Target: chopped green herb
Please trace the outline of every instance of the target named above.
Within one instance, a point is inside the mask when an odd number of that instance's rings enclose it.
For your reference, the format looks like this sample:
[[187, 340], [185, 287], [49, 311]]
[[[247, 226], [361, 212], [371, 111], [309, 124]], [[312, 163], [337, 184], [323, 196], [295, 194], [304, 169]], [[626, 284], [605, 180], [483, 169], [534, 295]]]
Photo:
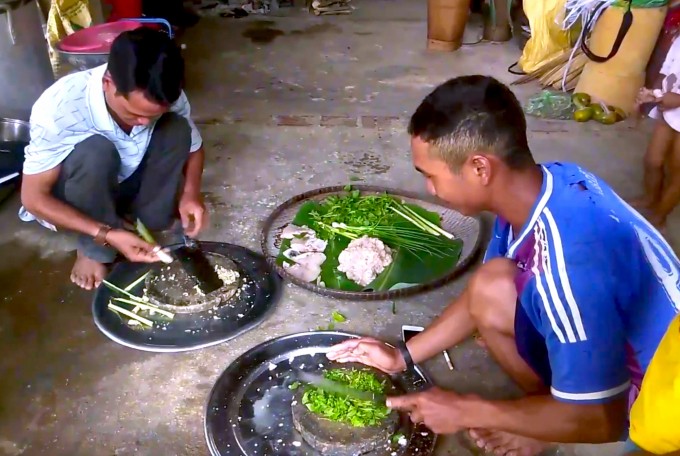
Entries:
[[337, 311], [333, 311], [332, 315], [332, 319], [336, 322], [338, 323], [342, 323], [347, 321], [347, 319], [344, 315]]
[[352, 186], [349, 184], [347, 184], [343, 189], [344, 191], [349, 192], [352, 190]]
[[405, 437], [403, 433], [400, 432], [393, 435], [392, 435], [390, 439], [390, 443], [394, 445], [398, 444], [399, 440], [404, 437]]
[[392, 314], [395, 315], [397, 314], [397, 310], [396, 301], [392, 301]]
[[333, 330], [335, 329], [335, 325], [332, 321], [327, 327], [327, 330]]
[[298, 389], [301, 385], [301, 382], [297, 381], [296, 381], [291, 384], [290, 384], [288, 388], [293, 391]]
[[[350, 424], [356, 427], [374, 426], [379, 424], [391, 413], [385, 405], [380, 405], [370, 401], [365, 401], [325, 391], [312, 386], [307, 386], [302, 398], [302, 403], [312, 412], [320, 415], [330, 420]], [[346, 369], [332, 369], [324, 372], [324, 377], [336, 382], [345, 384], [354, 389], [376, 393], [383, 394], [385, 387], [384, 383], [379, 381], [374, 373], [368, 370]]]

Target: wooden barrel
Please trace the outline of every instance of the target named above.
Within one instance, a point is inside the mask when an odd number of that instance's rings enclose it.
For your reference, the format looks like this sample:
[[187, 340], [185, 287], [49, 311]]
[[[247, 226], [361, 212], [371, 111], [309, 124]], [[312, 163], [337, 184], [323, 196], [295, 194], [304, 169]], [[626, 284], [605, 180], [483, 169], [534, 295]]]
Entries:
[[429, 50], [444, 51], [455, 51], [461, 47], [466, 24], [469, 16], [470, 0], [428, 0], [428, 42], [427, 47]]
[[[586, 64], [575, 89], [575, 93], [587, 93], [594, 99], [622, 109], [628, 113], [632, 112], [636, 95], [645, 82], [646, 68], [663, 25], [667, 10], [666, 6], [658, 8], [632, 8], [633, 22], [617, 54], [608, 61], [601, 63], [591, 61]], [[589, 43], [590, 48], [597, 56], [607, 56], [610, 52], [620, 27], [625, 9], [620, 7], [608, 7], [594, 26]]]

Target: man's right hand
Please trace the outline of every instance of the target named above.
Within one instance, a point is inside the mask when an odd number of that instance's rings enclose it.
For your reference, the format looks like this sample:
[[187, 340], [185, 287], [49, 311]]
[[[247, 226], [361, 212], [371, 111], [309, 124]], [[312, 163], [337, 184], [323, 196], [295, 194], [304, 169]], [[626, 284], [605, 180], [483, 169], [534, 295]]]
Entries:
[[135, 234], [125, 230], [116, 229], [112, 230], [107, 233], [106, 240], [110, 245], [116, 249], [128, 259], [133, 262], [153, 263], [160, 260], [154, 251], [155, 246], [145, 241]]
[[360, 338], [358, 339], [351, 339], [334, 346], [330, 350], [326, 355], [330, 360], [342, 363], [356, 362], [373, 367], [390, 374], [398, 373], [405, 369], [405, 362], [399, 350], [373, 338]]

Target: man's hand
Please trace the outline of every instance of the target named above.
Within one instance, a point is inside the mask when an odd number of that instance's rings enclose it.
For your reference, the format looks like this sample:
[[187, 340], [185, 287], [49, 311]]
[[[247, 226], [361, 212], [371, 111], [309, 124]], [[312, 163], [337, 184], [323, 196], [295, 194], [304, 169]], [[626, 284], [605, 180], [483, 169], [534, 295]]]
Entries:
[[135, 234], [125, 230], [112, 230], [106, 235], [106, 240], [110, 245], [116, 249], [128, 259], [133, 262], [153, 263], [160, 260], [154, 250], [156, 246], [146, 242]]
[[401, 372], [405, 369], [405, 362], [398, 349], [389, 346], [383, 342], [372, 338], [360, 338], [358, 339], [351, 339], [334, 346], [330, 350], [327, 354], [328, 359], [341, 363], [356, 362], [373, 367], [390, 374]]
[[200, 194], [186, 193], [181, 198], [179, 204], [179, 211], [183, 227], [187, 236], [192, 237], [196, 237], [207, 223], [208, 219], [208, 213], [205, 208]]
[[453, 434], [467, 427], [462, 421], [464, 414], [461, 409], [461, 403], [465, 399], [453, 392], [443, 390], [437, 387], [433, 387], [426, 391], [398, 397], [387, 398], [387, 407], [408, 412], [412, 422], [417, 423], [422, 423], [437, 434]]

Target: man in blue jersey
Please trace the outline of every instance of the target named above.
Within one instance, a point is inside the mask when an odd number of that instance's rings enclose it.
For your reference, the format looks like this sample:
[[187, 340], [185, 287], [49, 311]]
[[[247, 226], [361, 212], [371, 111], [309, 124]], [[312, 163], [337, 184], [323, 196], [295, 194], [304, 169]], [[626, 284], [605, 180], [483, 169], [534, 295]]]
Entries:
[[409, 128], [414, 165], [426, 177], [428, 190], [467, 216], [488, 210], [498, 216], [483, 265], [475, 273], [464, 292], [423, 332], [396, 349], [370, 337], [348, 341], [332, 348], [328, 358], [341, 362], [361, 362], [388, 372], [399, 372], [461, 342], [477, 329], [494, 358], [527, 394], [521, 400], [493, 401], [435, 388], [425, 392], [389, 399], [388, 406], [408, 411], [413, 421], [423, 423], [438, 433], [453, 433], [467, 428], [478, 446], [500, 455], [532, 455], [541, 451], [551, 442], [605, 442], [625, 440], [629, 404], [636, 395], [644, 373], [660, 341], [680, 306], [680, 262], [660, 234], [598, 177], [576, 165], [565, 163], [536, 164], [528, 147], [526, 123], [520, 104], [509, 89], [493, 78], [468, 75], [448, 81], [425, 98], [412, 117]]

